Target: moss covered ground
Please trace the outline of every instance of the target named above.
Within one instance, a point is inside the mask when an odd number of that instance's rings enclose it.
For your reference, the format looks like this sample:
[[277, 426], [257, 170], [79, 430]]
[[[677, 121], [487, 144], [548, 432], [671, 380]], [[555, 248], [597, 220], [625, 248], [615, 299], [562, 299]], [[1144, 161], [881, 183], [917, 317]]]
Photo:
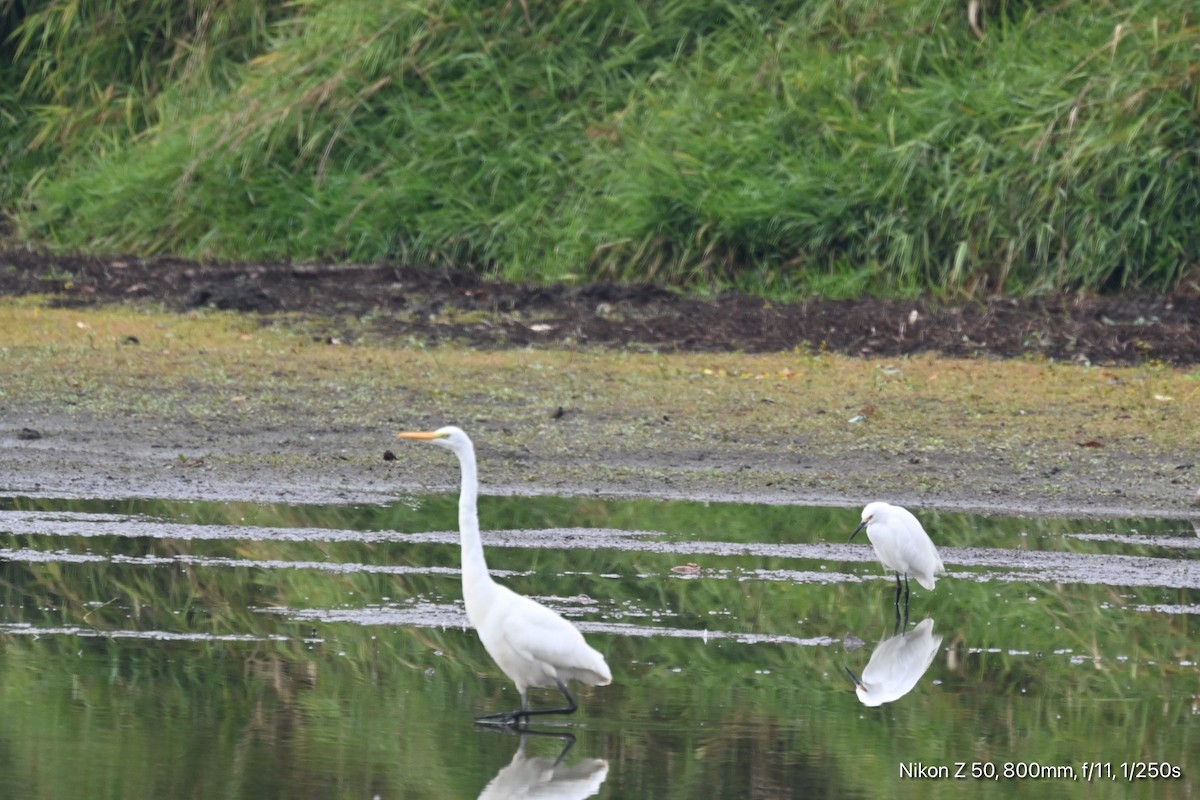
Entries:
[[[194, 491], [219, 496], [383, 499], [405, 487], [452, 488], [456, 479], [452, 463], [392, 439], [394, 430], [460, 424], [478, 439], [484, 480], [495, 492], [633, 494], [852, 504], [880, 496], [915, 503], [1039, 512], [1187, 514], [1194, 494], [1200, 450], [1200, 372], [1152, 364], [1136, 367], [1085, 367], [1036, 359], [852, 358], [828, 354], [643, 354], [595, 350], [477, 350], [396, 343], [346, 346], [315, 339], [283, 318], [264, 325], [260, 319], [211, 311], [177, 315], [125, 308], [53, 309], [28, 300], [0, 304], [7, 488], [176, 496]], [[19, 441], [22, 427], [38, 430], [42, 439]]]

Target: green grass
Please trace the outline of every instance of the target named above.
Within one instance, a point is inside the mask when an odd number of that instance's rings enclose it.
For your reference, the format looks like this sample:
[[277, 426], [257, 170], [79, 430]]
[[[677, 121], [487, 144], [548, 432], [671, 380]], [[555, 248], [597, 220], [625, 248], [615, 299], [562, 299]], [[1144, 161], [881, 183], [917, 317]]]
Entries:
[[526, 281], [591, 277], [656, 281], [701, 290], [734, 286], [778, 296], [806, 295], [1031, 293], [1065, 289], [1171, 288], [1195, 282], [1200, 233], [1193, 222], [1200, 203], [1200, 30], [1184, 0], [1135, 3], [990, 4], [983, 37], [971, 30], [961, 3], [930, 0], [743, 4], [681, 0], [657, 3], [342, 2], [198, 4], [188, 13], [169, 3], [137, 4], [96, 0], [84, 14], [76, 3], [46, 2], [0, 10], [0, 25], [20, 88], [0, 93], [0, 110], [12, 123], [0, 144], [0, 198], [18, 242], [39, 247], [259, 259], [397, 260], [471, 268]]

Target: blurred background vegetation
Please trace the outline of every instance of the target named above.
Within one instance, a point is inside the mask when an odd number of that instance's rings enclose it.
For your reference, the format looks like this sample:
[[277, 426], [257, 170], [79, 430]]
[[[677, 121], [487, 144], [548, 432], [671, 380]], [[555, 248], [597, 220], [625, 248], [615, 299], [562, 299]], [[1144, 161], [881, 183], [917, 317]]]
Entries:
[[189, 0], [0, 0], [0, 228], [9, 245], [101, 253], [171, 254], [222, 259], [377, 260], [474, 269], [515, 280], [636, 279], [707, 291], [731, 286], [775, 296], [948, 295], [1195, 287], [1200, 239], [1200, 26], [1192, 0], [1125, 2], [989, 0], [974, 14], [960, 0], [822, 0], [748, 3], [705, 0], [557, 2]]

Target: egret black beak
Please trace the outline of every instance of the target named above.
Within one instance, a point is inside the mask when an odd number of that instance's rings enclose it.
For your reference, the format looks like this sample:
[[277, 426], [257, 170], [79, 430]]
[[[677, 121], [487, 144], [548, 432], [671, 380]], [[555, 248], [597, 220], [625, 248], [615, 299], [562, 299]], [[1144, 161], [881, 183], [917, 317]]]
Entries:
[[871, 518], [863, 520], [857, 527], [852, 534], [848, 541], [852, 541], [857, 534], [865, 528], [868, 524]]
[[848, 666], [844, 666], [845, 670], [857, 688], [865, 688], [865, 686], [861, 680], [852, 672]]

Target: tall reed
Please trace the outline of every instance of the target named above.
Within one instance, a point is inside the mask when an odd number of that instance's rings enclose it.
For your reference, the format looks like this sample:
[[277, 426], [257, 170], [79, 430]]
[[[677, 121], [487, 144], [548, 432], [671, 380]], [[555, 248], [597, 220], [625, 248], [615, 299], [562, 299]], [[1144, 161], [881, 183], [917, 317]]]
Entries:
[[597, 277], [658, 281], [692, 288], [734, 285], [769, 294], [1025, 293], [1069, 289], [1171, 288], [1195, 279], [1200, 232], [1193, 220], [1200, 203], [1200, 28], [1183, 0], [1136, 3], [988, 4], [986, 17], [969, 21], [960, 3], [931, 0], [743, 4], [689, 0], [650, 4], [613, 0], [581, 4], [471, 2], [456, 0], [412, 4], [368, 2], [140, 4], [46, 2], [3, 14], [21, 83], [0, 99], [15, 124], [0, 146], [10, 178], [0, 195], [21, 242], [50, 247], [237, 258], [370, 260], [382, 258], [477, 269], [521, 280]]

